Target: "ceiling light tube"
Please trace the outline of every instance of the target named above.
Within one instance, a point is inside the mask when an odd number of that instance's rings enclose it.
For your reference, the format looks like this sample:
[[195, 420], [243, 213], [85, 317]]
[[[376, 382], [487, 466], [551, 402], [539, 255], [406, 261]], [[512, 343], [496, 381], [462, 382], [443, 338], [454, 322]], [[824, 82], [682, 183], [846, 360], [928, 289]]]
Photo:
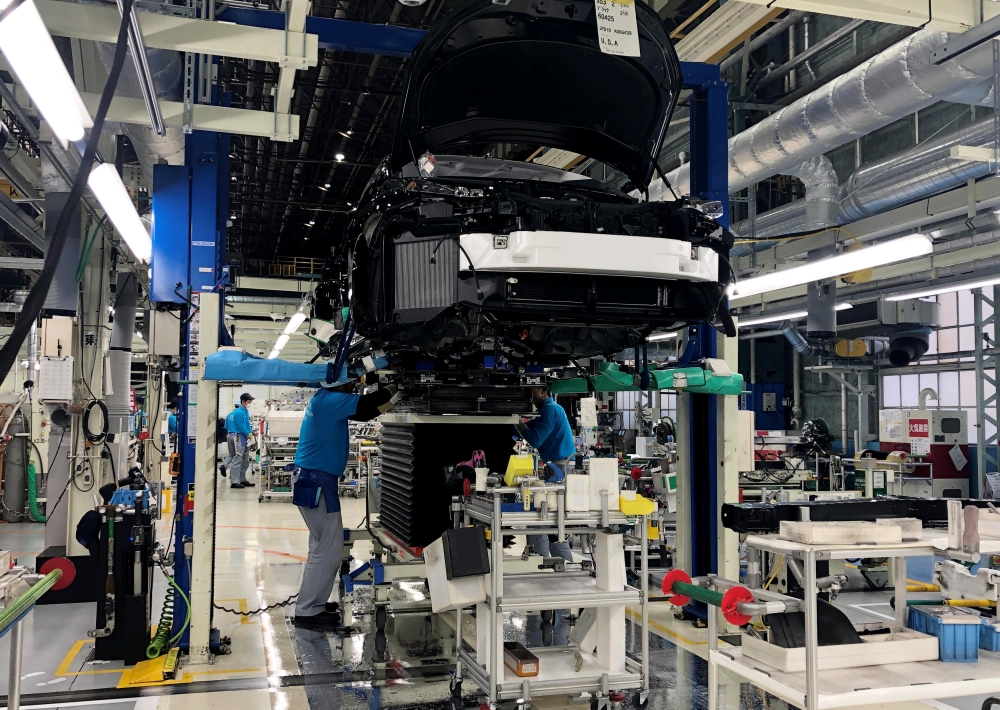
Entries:
[[837, 277], [854, 272], [920, 257], [933, 253], [933, 243], [929, 236], [918, 233], [825, 258], [798, 266], [769, 273], [756, 277], [740, 281], [729, 286], [729, 293], [732, 298], [743, 298]]
[[65, 149], [67, 143], [83, 140], [86, 129], [93, 127], [93, 122], [33, 1], [11, 2], [0, 14], [0, 49], [39, 111]]
[[647, 342], [653, 342], [662, 341], [675, 338], [678, 336], [678, 331], [671, 331], [673, 332], [668, 332], [651, 334], [647, 339]]
[[267, 359], [275, 359], [279, 356], [279, 351], [277, 350], [272, 349], [272, 350], [269, 354]]
[[93, 168], [88, 178], [88, 186], [137, 260], [148, 263], [151, 259], [151, 239], [114, 165], [110, 163], [103, 163]]
[[972, 290], [991, 286], [1000, 285], [1000, 277], [993, 277], [988, 279], [951, 284], [934, 288], [887, 296], [885, 300], [890, 301], [898, 301], [932, 296], [964, 290]]
[[282, 333], [277, 339], [274, 346], [274, 350], [280, 352], [288, 342], [290, 338], [289, 334]]
[[[805, 310], [774, 314], [767, 314], [739, 321], [738, 327], [742, 328], [788, 320], [792, 321], [806, 318], [809, 313]], [[848, 303], [843, 303], [835, 305], [835, 311], [840, 311], [853, 308], [852, 304]]]
[[297, 311], [292, 315], [283, 331], [284, 335], [289, 335], [294, 334], [306, 318], [305, 312]]

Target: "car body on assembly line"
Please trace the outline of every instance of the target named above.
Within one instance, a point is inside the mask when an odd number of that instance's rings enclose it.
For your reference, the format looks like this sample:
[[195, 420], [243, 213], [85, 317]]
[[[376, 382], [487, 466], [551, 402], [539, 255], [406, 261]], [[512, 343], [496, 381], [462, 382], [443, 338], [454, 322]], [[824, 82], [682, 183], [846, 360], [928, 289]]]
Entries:
[[650, 332], [706, 321], [730, 324], [725, 297], [732, 235], [707, 214], [706, 206], [682, 202], [649, 202], [583, 174], [535, 162], [500, 158], [514, 145], [569, 151], [625, 175], [633, 186], [648, 186], [682, 84], [679, 60], [657, 15], [641, 1], [635, 2], [641, 57], [618, 56], [600, 51], [594, 0], [468, 0], [430, 30], [412, 56], [392, 152], [376, 169], [340, 243], [335, 244], [316, 293], [315, 317], [329, 320], [349, 305], [359, 334], [402, 367], [436, 357], [478, 365], [486, 353], [494, 364], [517, 361], [559, 366], [577, 358], [612, 353], [643, 343]]

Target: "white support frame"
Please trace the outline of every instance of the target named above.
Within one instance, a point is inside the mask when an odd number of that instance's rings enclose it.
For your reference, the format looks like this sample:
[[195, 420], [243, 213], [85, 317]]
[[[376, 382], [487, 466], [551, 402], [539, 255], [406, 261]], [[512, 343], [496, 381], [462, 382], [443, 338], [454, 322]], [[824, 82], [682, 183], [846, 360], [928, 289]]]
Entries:
[[[278, 63], [280, 67], [274, 113], [187, 103], [158, 101], [165, 124], [183, 128], [186, 134], [196, 129], [266, 137], [286, 143], [299, 138], [299, 116], [289, 114], [296, 71], [307, 69], [318, 64], [319, 44], [318, 35], [304, 33], [309, 7], [309, 0], [286, 0], [286, 30], [255, 27], [175, 15], [136, 10], [136, 16], [146, 48], [180, 51], [187, 55], [186, 63], [195, 55], [202, 57], [219, 56]], [[37, 0], [36, 5], [50, 33], [56, 36], [115, 43], [121, 18], [115, 8], [58, 0]], [[108, 120], [150, 126], [148, 112], [143, 116], [136, 111], [133, 98], [115, 97]], [[83, 95], [90, 111], [95, 112], [97, 97]]]
[[198, 361], [199, 369], [196, 414], [197, 422], [195, 456], [195, 495], [193, 517], [193, 554], [190, 587], [191, 615], [190, 642], [190, 659], [192, 663], [203, 664], [210, 661], [210, 645], [214, 564], [215, 487], [216, 435], [218, 411], [218, 383], [201, 377], [205, 371], [205, 359], [218, 350], [220, 301], [220, 294], [203, 292], [200, 296], [199, 324], [200, 328]]
[[[265, 137], [281, 142], [289, 142], [299, 139], [300, 116], [292, 114], [273, 114], [269, 112], [200, 104], [194, 104], [191, 108], [191, 124], [192, 129]], [[149, 125], [149, 114], [142, 99], [117, 96], [112, 99], [106, 120], [139, 125]], [[158, 100], [164, 122], [167, 127], [186, 127], [184, 102]], [[92, 115], [96, 114], [100, 98], [98, 94], [81, 94], [84, 104]]]
[[[893, 24], [910, 27], [918, 27], [955, 33], [962, 33], [997, 13], [986, 7], [996, 3], [984, 3], [984, 15], [981, 19], [977, 10], [981, 0], [932, 0], [928, 3], [908, 0], [742, 0], [747, 2], [772, 8], [788, 9]], [[930, 18], [927, 12], [930, 7]]]

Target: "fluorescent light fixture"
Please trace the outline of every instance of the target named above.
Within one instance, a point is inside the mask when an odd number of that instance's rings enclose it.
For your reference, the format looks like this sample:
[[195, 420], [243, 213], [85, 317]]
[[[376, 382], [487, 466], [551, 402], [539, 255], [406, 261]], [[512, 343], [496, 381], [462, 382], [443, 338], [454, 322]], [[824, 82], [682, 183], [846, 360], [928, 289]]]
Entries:
[[891, 295], [886, 297], [886, 301], [898, 301], [932, 296], [964, 290], [971, 290], [991, 286], [1000, 285], [1000, 277], [994, 277], [989, 279], [958, 283], [954, 283], [944, 286], [918, 291]]
[[103, 163], [93, 168], [88, 178], [88, 185], [124, 241], [138, 260], [148, 263], [151, 259], [151, 239], [114, 165], [109, 163]]
[[778, 314], [761, 316], [744, 320], [741, 319], [738, 324], [739, 328], [750, 327], [770, 323], [779, 322], [787, 320], [791, 321], [800, 320], [807, 317], [808, 312], [804, 310]]
[[85, 130], [92, 127], [93, 123], [40, 15], [32, 0], [23, 0], [19, 3], [2, 3], [6, 8], [0, 20], [0, 49], [55, 135], [65, 147], [68, 142], [77, 142], [84, 138]]
[[286, 335], [294, 334], [307, 317], [303, 311], [296, 311], [290, 318], [283, 332]]
[[290, 338], [289, 334], [282, 333], [277, 339], [274, 346], [274, 349], [280, 352], [288, 342]]
[[277, 350], [272, 349], [272, 350], [269, 354], [267, 359], [275, 359], [279, 356], [279, 351]]
[[[808, 316], [808, 312], [804, 310], [769, 315], [765, 315], [740, 321], [738, 325], [741, 328], [783, 321], [787, 320], [791, 321], [800, 320]], [[853, 306], [849, 303], [836, 304], [835, 311], [841, 311], [853, 308]]]
[[336, 153], [335, 155], [335, 159], [338, 163], [339, 162], [343, 161], [345, 159], [345, 155], [342, 153]]
[[647, 338], [647, 342], [653, 342], [662, 341], [675, 338], [678, 336], [678, 331], [674, 331], [672, 332], [668, 332], [652, 334]]
[[863, 270], [928, 255], [933, 252], [933, 242], [927, 235], [916, 233], [907, 236], [825, 258], [813, 262], [740, 281], [728, 287], [731, 298], [743, 298], [828, 279]]

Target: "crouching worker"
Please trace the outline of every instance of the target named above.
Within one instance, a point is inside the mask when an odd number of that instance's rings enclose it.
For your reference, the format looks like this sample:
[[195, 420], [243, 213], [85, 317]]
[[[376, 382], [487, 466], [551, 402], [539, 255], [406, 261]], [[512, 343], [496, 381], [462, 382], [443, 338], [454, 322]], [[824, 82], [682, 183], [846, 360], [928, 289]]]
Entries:
[[344, 550], [343, 529], [338, 484], [345, 472], [349, 448], [349, 420], [368, 421], [390, 410], [398, 399], [395, 384], [366, 395], [357, 394], [357, 383], [352, 380], [344, 382], [342, 377], [339, 383], [322, 386], [309, 401], [304, 416], [294, 463], [296, 467], [293, 477], [293, 502], [298, 508], [310, 532], [308, 553], [295, 610], [295, 625], [310, 627], [334, 627], [340, 625], [340, 615], [336, 603], [328, 603], [340, 572]]

